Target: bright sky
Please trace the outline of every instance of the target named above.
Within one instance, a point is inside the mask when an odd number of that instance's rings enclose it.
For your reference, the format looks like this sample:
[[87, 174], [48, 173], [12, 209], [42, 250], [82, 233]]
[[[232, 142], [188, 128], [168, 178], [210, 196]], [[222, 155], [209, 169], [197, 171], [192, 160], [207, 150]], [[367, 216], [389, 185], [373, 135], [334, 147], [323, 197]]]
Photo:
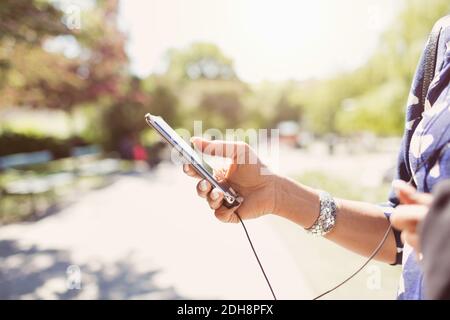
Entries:
[[128, 33], [129, 41], [127, 49], [131, 60], [132, 71], [138, 75], [145, 76], [162, 70], [164, 53], [170, 48], [182, 48], [193, 42], [202, 41], [216, 43], [234, 62], [238, 77], [250, 82], [258, 82], [264, 80], [276, 81], [292, 79], [299, 80], [312, 77], [321, 77], [358, 66], [368, 58], [375, 47], [380, 34], [391, 21], [401, 7], [402, 0], [318, 0], [312, 1], [298, 0], [150, 0], [121, 0], [119, 24]]

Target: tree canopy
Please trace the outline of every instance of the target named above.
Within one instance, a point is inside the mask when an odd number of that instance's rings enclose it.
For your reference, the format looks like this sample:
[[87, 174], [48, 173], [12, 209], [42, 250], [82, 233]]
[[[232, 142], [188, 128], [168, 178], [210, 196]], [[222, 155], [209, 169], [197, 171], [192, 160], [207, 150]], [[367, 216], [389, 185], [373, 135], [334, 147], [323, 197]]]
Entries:
[[[125, 48], [127, 39], [118, 26], [118, 0], [96, 0], [91, 8], [82, 12], [82, 28], [72, 29], [65, 22], [65, 14], [55, 2], [48, 0], [4, 0], [0, 7], [0, 107], [30, 107], [70, 111], [86, 108], [90, 123], [83, 134], [94, 139], [100, 139], [111, 147], [120, 134], [138, 134], [146, 128], [142, 116], [146, 111], [162, 115], [169, 123], [191, 129], [194, 120], [203, 120], [206, 128], [273, 128], [281, 121], [289, 120], [298, 121], [303, 129], [319, 135], [331, 132], [347, 135], [368, 131], [381, 135], [400, 135], [403, 130], [404, 109], [415, 68], [428, 34], [436, 20], [450, 11], [449, 0], [406, 0], [402, 11], [380, 38], [376, 49], [364, 64], [357, 69], [339, 73], [330, 78], [253, 84], [246, 83], [239, 78], [232, 59], [215, 44], [199, 42], [180, 48], [169, 49], [165, 57], [166, 70], [141, 79], [134, 77], [128, 69], [128, 59]], [[98, 123], [104, 124], [100, 131]]]

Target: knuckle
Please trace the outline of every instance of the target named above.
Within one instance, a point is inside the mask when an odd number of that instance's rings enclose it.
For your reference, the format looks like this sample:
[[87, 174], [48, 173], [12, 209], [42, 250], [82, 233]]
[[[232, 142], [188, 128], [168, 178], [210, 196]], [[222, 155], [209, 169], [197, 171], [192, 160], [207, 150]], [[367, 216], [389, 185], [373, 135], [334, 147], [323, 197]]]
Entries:
[[400, 210], [395, 210], [393, 214], [389, 217], [391, 218], [389, 219], [392, 225], [397, 226], [400, 224], [401, 224], [402, 219]]
[[229, 218], [227, 214], [227, 212], [225, 212], [219, 208], [220, 209], [215, 210], [215, 212], [214, 213], [216, 218], [220, 221], [225, 223], [229, 222]]
[[214, 200], [208, 200], [208, 202], [210, 206], [211, 209], [215, 210], [220, 208], [222, 204], [222, 201], [221, 200], [217, 200], [213, 201]]
[[214, 213], [216, 218], [220, 221], [222, 222], [226, 222], [223, 220], [223, 215], [220, 211], [216, 210]]
[[198, 184], [196, 189], [199, 196], [202, 196], [200, 197], [206, 198], [207, 196], [208, 191], [202, 190], [202, 189], [199, 184]]

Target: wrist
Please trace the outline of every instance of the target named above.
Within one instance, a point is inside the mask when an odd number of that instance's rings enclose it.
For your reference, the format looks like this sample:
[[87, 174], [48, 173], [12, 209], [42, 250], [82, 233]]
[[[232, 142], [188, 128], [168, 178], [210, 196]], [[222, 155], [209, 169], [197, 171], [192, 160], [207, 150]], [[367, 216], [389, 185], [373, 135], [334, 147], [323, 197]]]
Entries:
[[298, 224], [305, 228], [307, 228], [314, 224], [320, 212], [320, 207], [319, 192], [314, 189], [296, 182], [288, 178], [280, 176], [275, 176], [275, 195], [274, 214], [280, 216]]
[[284, 191], [281, 189], [285, 187], [282, 185], [286, 182], [284, 180], [285, 178], [283, 177], [275, 174], [273, 177], [274, 192], [274, 196], [273, 213], [274, 214], [278, 216], [283, 216], [283, 213], [285, 209], [283, 205], [283, 201], [282, 200], [285, 196]]

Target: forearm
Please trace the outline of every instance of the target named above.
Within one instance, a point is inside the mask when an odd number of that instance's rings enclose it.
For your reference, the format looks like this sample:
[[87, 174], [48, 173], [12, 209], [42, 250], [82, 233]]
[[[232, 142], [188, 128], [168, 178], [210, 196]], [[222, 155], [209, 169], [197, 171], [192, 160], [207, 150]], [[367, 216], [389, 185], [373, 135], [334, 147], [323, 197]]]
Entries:
[[[326, 238], [350, 250], [362, 255], [367, 256], [371, 254], [378, 245], [383, 237], [388, 227], [388, 222], [381, 208], [372, 204], [340, 199], [336, 199], [338, 210], [335, 227], [326, 236]], [[319, 196], [316, 190], [308, 187], [286, 178], [276, 177], [277, 191], [275, 209], [275, 214], [285, 218], [305, 228], [310, 227], [315, 221], [319, 214]], [[378, 260], [391, 263], [395, 262], [396, 251], [395, 240], [391, 230], [391, 234], [386, 241], [383, 247], [375, 258]]]

